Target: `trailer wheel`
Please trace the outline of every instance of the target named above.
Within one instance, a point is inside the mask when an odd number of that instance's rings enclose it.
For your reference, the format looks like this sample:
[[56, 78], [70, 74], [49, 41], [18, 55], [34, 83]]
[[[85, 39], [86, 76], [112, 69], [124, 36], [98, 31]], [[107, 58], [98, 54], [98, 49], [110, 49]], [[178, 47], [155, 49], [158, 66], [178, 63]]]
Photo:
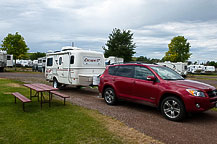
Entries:
[[53, 86], [54, 88], [58, 88], [62, 85], [56, 80], [58, 79], [54, 78], [53, 82]]

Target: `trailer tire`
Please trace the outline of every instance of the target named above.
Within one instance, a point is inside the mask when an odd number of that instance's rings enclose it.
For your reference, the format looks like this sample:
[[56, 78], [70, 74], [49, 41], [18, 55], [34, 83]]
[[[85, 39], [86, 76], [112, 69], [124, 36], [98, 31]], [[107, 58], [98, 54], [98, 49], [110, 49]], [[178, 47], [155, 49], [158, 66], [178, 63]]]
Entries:
[[60, 88], [61, 84], [58, 82], [56, 78], [54, 78], [53, 81], [53, 87], [56, 88]]

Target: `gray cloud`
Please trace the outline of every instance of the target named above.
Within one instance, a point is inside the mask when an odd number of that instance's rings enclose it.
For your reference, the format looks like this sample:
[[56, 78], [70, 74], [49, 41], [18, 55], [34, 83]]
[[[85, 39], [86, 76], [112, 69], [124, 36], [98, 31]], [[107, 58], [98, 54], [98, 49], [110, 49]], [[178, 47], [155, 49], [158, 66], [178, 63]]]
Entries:
[[173, 37], [179, 35], [185, 36], [191, 44], [191, 49], [192, 55], [191, 60], [217, 60], [217, 59], [214, 53], [217, 53], [217, 1], [199, 0], [178, 0], [174, 1], [170, 0], [106, 0], [82, 0], [78, 1], [72, 0], [48, 0], [44, 1], [40, 0], [14, 0], [12, 1], [0, 0], [1, 5], [0, 6], [0, 37], [1, 41], [8, 33], [15, 33], [17, 30], [24, 37], [29, 47], [31, 52], [41, 51], [45, 52], [49, 50], [56, 50], [66, 45], [70, 45], [73, 40], [76, 46], [86, 49], [92, 49], [98, 51], [102, 51], [102, 47], [106, 42], [113, 28], [130, 29], [134, 34], [134, 43], [135, 41], [137, 46], [135, 56], [143, 55], [148, 57], [157, 58], [162, 58], [168, 49], [168, 44]]

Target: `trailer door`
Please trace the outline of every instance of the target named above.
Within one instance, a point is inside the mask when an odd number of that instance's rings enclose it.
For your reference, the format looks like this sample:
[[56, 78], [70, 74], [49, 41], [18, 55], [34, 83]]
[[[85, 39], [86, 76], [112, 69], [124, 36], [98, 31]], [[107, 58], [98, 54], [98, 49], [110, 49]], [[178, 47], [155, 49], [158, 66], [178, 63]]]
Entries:
[[58, 59], [58, 68], [57, 69], [58, 81], [61, 83], [65, 82], [63, 80], [64, 76], [64, 72], [62, 71], [64, 71], [63, 66], [63, 57], [61, 54]]
[[58, 72], [59, 82], [65, 84], [69, 84], [68, 78], [69, 74], [69, 55], [67, 54], [63, 54], [65, 55], [61, 55], [59, 56], [58, 67]]

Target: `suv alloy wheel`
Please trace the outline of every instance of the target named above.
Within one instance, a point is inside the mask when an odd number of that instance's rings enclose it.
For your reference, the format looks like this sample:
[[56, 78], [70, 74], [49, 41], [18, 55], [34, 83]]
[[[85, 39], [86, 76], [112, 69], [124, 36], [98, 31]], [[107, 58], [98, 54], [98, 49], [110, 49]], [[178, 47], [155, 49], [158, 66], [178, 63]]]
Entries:
[[115, 89], [108, 87], [110, 88], [106, 88], [104, 91], [103, 95], [105, 102], [109, 105], [114, 105], [116, 102], [116, 96], [114, 90]]
[[161, 112], [164, 117], [170, 120], [175, 121], [179, 121], [183, 119], [185, 115], [185, 109], [183, 103], [178, 98], [171, 96], [169, 97], [167, 97], [162, 101], [161, 106]]

